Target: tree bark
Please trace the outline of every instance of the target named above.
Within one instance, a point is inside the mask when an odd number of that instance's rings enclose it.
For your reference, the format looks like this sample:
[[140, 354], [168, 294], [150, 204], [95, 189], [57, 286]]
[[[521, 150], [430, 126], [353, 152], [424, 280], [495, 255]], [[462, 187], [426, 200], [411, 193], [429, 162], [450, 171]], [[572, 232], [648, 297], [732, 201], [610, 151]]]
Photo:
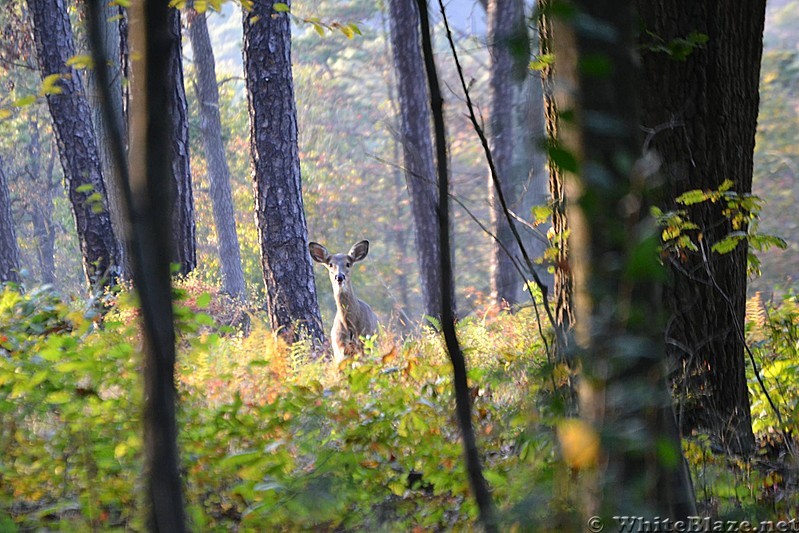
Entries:
[[214, 219], [215, 223], [223, 286], [225, 292], [236, 298], [243, 299], [247, 296], [236, 228], [235, 210], [230, 187], [230, 174], [222, 136], [221, 120], [219, 110], [219, 98], [214, 57], [205, 15], [192, 10], [188, 16], [190, 38], [193, 52], [197, 81], [197, 96], [208, 174]]
[[[677, 196], [690, 189], [716, 190], [726, 178], [733, 180], [737, 193], [751, 193], [755, 132], [759, 101], [758, 88], [766, 0], [745, 2], [657, 0], [638, 3], [643, 31], [641, 37], [643, 63], [641, 101], [644, 128], [650, 132], [649, 145], [660, 156], [666, 181], [665, 209], [684, 208], [673, 201]], [[747, 246], [744, 241], [731, 253], [720, 255], [710, 251], [710, 246], [732, 231], [720, 205], [707, 202], [688, 207], [689, 218], [701, 227], [700, 244], [706, 253], [688, 253], [682, 258], [671, 258], [672, 281], [665, 294], [672, 316], [666, 334], [669, 354], [678, 361], [677, 392], [682, 396], [683, 430], [702, 428], [712, 431], [734, 452], [749, 452], [755, 448], [745, 373], [744, 332], [747, 265]], [[686, 37], [695, 32], [708, 36], [708, 42], [689, 51], [686, 58], [671, 56], [661, 51], [664, 45]]]
[[[553, 291], [554, 314], [558, 329], [567, 333], [574, 323], [572, 270], [569, 265], [569, 243], [568, 239], [569, 227], [566, 215], [567, 202], [564, 185], [564, 173], [558, 158], [559, 151], [558, 143], [560, 124], [558, 104], [556, 99], [555, 82], [559, 67], [554, 63], [550, 63], [541, 71], [544, 100], [544, 109], [548, 148], [549, 188], [552, 205], [552, 234], [550, 241], [556, 252], [554, 259]], [[539, 26], [540, 37], [539, 42], [541, 56], [545, 57], [553, 55], [553, 23], [552, 0], [539, 0], [539, 10], [542, 14]]]
[[177, 273], [185, 276], [197, 266], [193, 192], [190, 164], [187, 100], [185, 92], [181, 50], [181, 31], [180, 10], [170, 9], [168, 13], [170, 38], [171, 42], [178, 43], [177, 47], [169, 47], [169, 67], [172, 78], [169, 85], [168, 98], [172, 123], [171, 132], [173, 188], [172, 186], [174, 203], [172, 227], [174, 247], [172, 261], [180, 266]]
[[573, 111], [573, 119], [562, 124], [559, 140], [577, 161], [566, 182], [569, 205], [571, 263], [575, 289], [576, 339], [581, 350], [580, 409], [587, 426], [580, 431], [593, 434], [598, 441], [595, 457], [579, 466], [588, 470], [582, 478], [586, 483], [587, 515], [663, 517], [681, 521], [696, 514], [695, 497], [683, 456], [667, 382], [665, 349], [662, 340], [664, 314], [658, 296], [659, 281], [664, 275], [655, 252], [658, 241], [657, 227], [649, 214], [650, 191], [657, 169], [650, 159], [642, 155], [636, 102], [637, 84], [635, 54], [633, 0], [575, 0], [575, 14], [554, 33], [559, 73], [565, 77], [558, 106]]
[[0, 283], [5, 282], [12, 282], [17, 283], [20, 281], [19, 272], [20, 265], [19, 256], [19, 250], [16, 239], [16, 233], [11, 208], [11, 203], [2, 158], [0, 158]]
[[79, 238], [85, 276], [91, 287], [97, 284], [106, 285], [114, 281], [119, 263], [120, 247], [114, 236], [96, 138], [91, 119], [91, 110], [85, 95], [80, 75], [75, 69], [66, 65], [66, 61], [75, 54], [73, 35], [64, 0], [29, 0], [28, 4], [34, 24], [34, 37], [41, 76], [46, 81], [50, 75], [59, 75], [60, 79], [54, 86], [58, 89], [47, 94], [48, 105], [52, 116], [60, 155]]
[[57, 154], [54, 146], [48, 155], [45, 169], [42, 173], [42, 163], [43, 159], [39, 125], [38, 120], [32, 120], [31, 125], [31, 132], [30, 163], [29, 170], [31, 181], [36, 182], [37, 195], [29, 201], [28, 208], [32, 223], [35, 241], [37, 259], [42, 283], [52, 285], [56, 284], [55, 249], [55, 229], [53, 221], [53, 192], [58, 185], [54, 179], [53, 173]]
[[[513, 165], [518, 162], [514, 157], [522, 143], [521, 132], [514, 126], [514, 120], [527, 77], [527, 66], [529, 59], [529, 46], [524, 11], [523, 0], [489, 0], [488, 5], [488, 43], [491, 62], [489, 81], [491, 96], [490, 147], [500, 185], [506, 197], [515, 210], [520, 204], [527, 173]], [[488, 181], [491, 226], [497, 240], [492, 243], [491, 266], [491, 296], [495, 303], [504, 306], [518, 303], [524, 281], [520, 277], [514, 262], [520, 261], [520, 249], [497, 197], [493, 179], [489, 174]]]
[[390, 32], [400, 107], [400, 137], [402, 145], [406, 185], [409, 193], [414, 222], [416, 247], [425, 314], [432, 317], [441, 317], [440, 271], [441, 257], [440, 243], [436, 237], [439, 233], [439, 222], [436, 210], [438, 194], [430, 126], [431, 120], [421, 49], [418, 25], [419, 17], [418, 8], [413, 0], [389, 0]]
[[244, 65], [250, 122], [250, 150], [255, 196], [255, 207], [266, 293], [266, 305], [272, 328], [293, 339], [305, 333], [318, 342], [324, 338], [314, 282], [312, 265], [307, 246], [307, 229], [303, 203], [297, 136], [297, 118], [291, 69], [290, 24], [288, 13], [275, 13], [272, 0], [256, 1], [252, 10], [244, 13]]

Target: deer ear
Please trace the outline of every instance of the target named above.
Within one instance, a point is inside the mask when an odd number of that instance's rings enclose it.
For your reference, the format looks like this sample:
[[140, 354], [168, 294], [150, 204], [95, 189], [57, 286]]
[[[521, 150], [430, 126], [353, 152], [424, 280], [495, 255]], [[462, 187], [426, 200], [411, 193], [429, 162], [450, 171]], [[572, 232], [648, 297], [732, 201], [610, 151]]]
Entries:
[[320, 244], [313, 242], [309, 242], [309, 248], [310, 254], [313, 260], [320, 263], [326, 264], [330, 255], [326, 248]]
[[348, 254], [352, 258], [353, 262], [357, 262], [363, 260], [367, 256], [369, 249], [369, 244], [368, 240], [363, 240], [353, 245]]

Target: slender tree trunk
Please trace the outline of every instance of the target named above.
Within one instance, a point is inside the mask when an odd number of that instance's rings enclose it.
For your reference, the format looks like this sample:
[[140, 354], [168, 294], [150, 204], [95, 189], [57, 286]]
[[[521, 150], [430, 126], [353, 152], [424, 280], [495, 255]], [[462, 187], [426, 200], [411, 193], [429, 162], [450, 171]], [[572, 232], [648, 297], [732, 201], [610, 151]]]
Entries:
[[197, 96], [209, 183], [217, 237], [217, 243], [224, 290], [232, 296], [241, 299], [246, 298], [246, 289], [241, 261], [238, 236], [236, 230], [235, 210], [230, 187], [230, 174], [222, 136], [221, 120], [219, 110], [219, 98], [214, 57], [205, 15], [192, 10], [189, 14], [189, 32], [194, 58], [197, 81]]
[[[641, 98], [644, 128], [650, 132], [648, 143], [662, 161], [667, 191], [666, 209], [680, 208], [673, 199], [691, 189], [717, 189], [725, 179], [731, 179], [738, 194], [751, 192], [755, 135], [759, 99], [758, 88], [766, 0], [755, 0], [747, 2], [658, 0], [638, 3], [642, 22], [643, 72]], [[672, 282], [665, 294], [672, 316], [666, 334], [669, 353], [680, 365], [676, 391], [683, 397], [683, 429], [707, 428], [717, 435], [734, 452], [750, 452], [755, 447], [745, 373], [744, 341], [747, 253], [745, 241], [729, 254], [721, 255], [711, 252], [710, 247], [732, 230], [722, 210], [723, 205], [706, 203], [688, 207], [688, 217], [701, 227], [701, 238], [696, 238], [705, 252], [671, 259]], [[670, 56], [657, 46], [687, 37], [693, 33], [707, 35], [707, 44], [699, 44], [684, 58]]]
[[406, 183], [409, 193], [415, 228], [416, 247], [425, 314], [434, 317], [441, 317], [440, 273], [441, 255], [440, 244], [437, 239], [439, 222], [436, 210], [438, 194], [430, 126], [431, 120], [420, 43], [418, 24], [419, 18], [418, 8], [414, 0], [389, 0], [389, 7], [391, 40], [397, 81], [401, 115], [400, 128]]
[[180, 10], [170, 9], [168, 15], [171, 42], [177, 42], [178, 46], [169, 48], [169, 61], [170, 73], [174, 80], [168, 95], [170, 110], [169, 116], [173, 122], [171, 129], [173, 189], [174, 208], [172, 225], [174, 248], [172, 261], [179, 265], [178, 274], [186, 275], [197, 267], [193, 193], [190, 164], [188, 116], [183, 71], [181, 49], [181, 31]]
[[658, 167], [642, 155], [636, 101], [637, 85], [632, 0], [577, 0], [571, 24], [559, 24], [554, 34], [559, 72], [565, 75], [560, 108], [573, 110], [573, 120], [562, 125], [559, 141], [578, 160], [568, 178], [571, 264], [575, 283], [576, 338], [582, 351], [580, 359], [583, 372], [580, 389], [581, 414], [586, 423], [579, 431], [597, 438], [596, 456], [572, 466], [585, 468], [589, 503], [585, 513], [605, 517], [628, 515], [684, 520], [696, 514], [695, 498], [684, 461], [667, 382], [665, 349], [661, 338], [665, 314], [658, 297], [658, 280], [664, 276], [655, 251], [658, 243], [657, 228], [648, 213], [650, 187]]
[[[542, 70], [542, 79], [548, 148], [549, 187], [552, 205], [552, 233], [551, 242], [556, 251], [554, 261], [553, 292], [554, 313], [557, 326], [566, 333], [574, 323], [572, 270], [569, 265], [569, 246], [568, 235], [569, 229], [566, 213], [567, 200], [564, 189], [563, 152], [558, 146], [559, 130], [559, 111], [555, 91], [555, 81], [558, 71], [558, 63], [551, 63]], [[553, 53], [553, 14], [552, 5], [554, 0], [539, 0], [539, 10], [542, 14], [539, 25], [540, 37], [540, 52], [542, 57], [550, 57]]]
[[66, 65], [67, 60], [75, 54], [72, 29], [64, 0], [29, 0], [28, 4], [34, 23], [34, 35], [41, 77], [46, 81], [51, 74], [61, 76], [54, 86], [58, 89], [47, 94], [48, 105], [52, 116], [62, 164], [74, 215], [83, 259], [84, 272], [90, 285], [98, 283], [107, 284], [113, 281], [119, 265], [120, 247], [114, 236], [95, 133], [91, 120], [91, 110], [85, 95], [80, 74], [73, 68]]
[[[170, 129], [175, 126], [174, 85], [183, 83], [175, 75], [174, 58], [179, 55], [180, 45], [173, 23], [175, 10], [162, 0], [144, 0], [131, 5], [131, 50], [141, 59], [132, 64], [130, 131], [130, 169], [126, 166], [124, 140], [121, 124], [115, 123], [113, 112], [106, 108], [105, 118], [109, 121], [110, 138], [124, 194], [134, 281], [141, 303], [144, 354], [144, 461], [149, 531], [161, 533], [182, 533], [186, 529], [177, 443], [174, 371], [176, 357], [170, 257], [174, 249], [171, 242], [174, 203], [171, 195], [174, 177], [174, 132]], [[91, 0], [89, 28], [93, 44], [99, 43], [98, 25], [102, 24], [100, 0]], [[105, 68], [105, 55], [93, 45], [95, 62], [99, 69]]]
[[19, 255], [19, 251], [16, 239], [16, 233], [11, 208], [11, 203], [2, 158], [0, 158], [0, 283], [9, 281], [16, 283], [20, 282], [19, 271], [20, 266]]
[[295, 339], [304, 331], [317, 341], [324, 338], [314, 282], [312, 265], [307, 246], [307, 229], [304, 211], [297, 139], [297, 118], [291, 69], [290, 22], [287, 13], [275, 13], [272, 0], [256, 1], [251, 12], [244, 12], [244, 65], [250, 117], [250, 148], [255, 196], [255, 207], [266, 293], [266, 306], [273, 329]]
[[57, 156], [55, 146], [48, 155], [44, 172], [42, 172], [42, 153], [38, 120], [33, 120], [31, 124], [31, 154], [30, 177], [39, 193], [29, 201], [29, 210], [32, 222], [38, 263], [42, 284], [55, 285], [55, 229], [53, 221], [53, 192], [58, 185], [54, 180], [54, 169]]

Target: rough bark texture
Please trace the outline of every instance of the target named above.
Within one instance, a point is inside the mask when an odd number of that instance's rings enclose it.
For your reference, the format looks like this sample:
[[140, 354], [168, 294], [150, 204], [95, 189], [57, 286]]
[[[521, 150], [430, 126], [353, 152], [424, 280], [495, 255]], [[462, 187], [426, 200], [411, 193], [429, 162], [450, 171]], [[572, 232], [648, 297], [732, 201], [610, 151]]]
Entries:
[[[673, 199], [685, 191], [695, 189], [717, 189], [726, 178], [734, 181], [737, 193], [751, 192], [754, 142], [759, 99], [758, 88], [766, 0], [755, 0], [746, 2], [657, 0], [638, 3], [642, 22], [643, 73], [641, 97], [644, 127], [650, 132], [649, 145], [659, 155], [666, 182], [666, 209], [676, 208]], [[666, 331], [669, 353], [678, 361], [677, 392], [694, 399], [684, 399], [682, 424], [685, 431], [699, 426], [715, 432], [733, 451], [751, 451], [754, 446], [745, 373], [743, 334], [745, 309], [747, 250], [745, 242], [729, 254], [721, 255], [709, 251], [710, 246], [732, 230], [719, 205], [706, 203], [688, 208], [690, 219], [702, 227], [701, 243], [707, 252], [674, 259], [671, 266], [673, 282], [665, 293], [672, 318]], [[708, 43], [693, 49], [684, 61], [659, 51], [652, 46], [684, 38], [695, 31], [708, 36]]]
[[[514, 167], [514, 155], [523, 143], [519, 132], [514, 126], [514, 119], [527, 76], [529, 48], [524, 12], [523, 0], [489, 0], [488, 5], [488, 41], [491, 63], [489, 82], [491, 92], [490, 147], [500, 184], [506, 197], [516, 211], [519, 207], [527, 172]], [[491, 294], [494, 301], [501, 305], [513, 305], [519, 301], [524, 280], [520, 276], [514, 261], [520, 261], [520, 251], [497, 197], [493, 179], [489, 174], [488, 181], [489, 202], [491, 206], [491, 226], [498, 241], [492, 242], [491, 271]]]
[[440, 273], [441, 255], [440, 244], [437, 239], [439, 222], [436, 207], [438, 199], [437, 183], [431, 136], [429, 102], [421, 51], [418, 24], [419, 19], [418, 8], [413, 0], [389, 0], [389, 6], [391, 41], [398, 88], [400, 108], [400, 139], [402, 143], [406, 185], [409, 193], [414, 222], [416, 247], [425, 314], [434, 317], [441, 317]]
[[59, 152], [78, 233], [85, 275], [90, 285], [112, 282], [119, 264], [120, 247], [114, 236], [95, 134], [91, 119], [91, 110], [85, 95], [80, 75], [74, 68], [66, 66], [66, 61], [75, 54], [72, 29], [64, 0], [29, 0], [28, 4], [34, 23], [34, 35], [40, 72], [43, 80], [52, 75], [60, 75], [61, 79], [56, 84], [59, 92], [46, 95], [59, 147]]
[[187, 104], [184, 83], [181, 49], [181, 31], [180, 12], [176, 9], [169, 9], [169, 27], [171, 42], [177, 42], [178, 46], [169, 48], [169, 65], [171, 76], [168, 86], [172, 137], [171, 139], [172, 153], [173, 191], [174, 206], [172, 227], [174, 248], [172, 261], [179, 265], [178, 273], [185, 275], [192, 271], [197, 266], [193, 194], [190, 164], [188, 119]]
[[307, 229], [303, 203], [297, 139], [297, 121], [291, 65], [289, 16], [285, 13], [275, 13], [272, 0], [255, 1], [252, 11], [244, 13], [244, 65], [250, 117], [250, 148], [255, 198], [255, 207], [266, 293], [266, 306], [273, 329], [295, 338], [304, 331], [317, 341], [324, 338], [314, 282], [311, 259], [307, 247]]
[[[122, 40], [120, 29], [123, 18], [123, 7], [109, 4], [104, 6], [104, 23], [101, 27], [102, 35], [102, 43], [109, 58], [108, 67], [111, 82], [106, 93], [111, 96], [109, 102], [120, 123], [124, 123], [122, 55], [121, 46]], [[118, 242], [123, 243], [125, 239], [125, 230], [122, 205], [122, 192], [119, 188], [119, 178], [115, 175], [116, 169], [108, 142], [100, 142], [98, 146], [102, 170], [105, 181], [114, 233]], [[101, 105], [101, 96], [94, 71], [89, 71], [87, 78], [87, 94], [92, 110], [92, 119], [98, 139], [108, 139], [108, 128], [103, 117]], [[129, 268], [125, 246], [120, 246], [120, 275], [125, 278], [129, 277]]]
[[[550, 199], [552, 203], [552, 245], [557, 251], [554, 261], [554, 269], [552, 290], [555, 319], [562, 331], [568, 331], [574, 322], [574, 312], [572, 299], [573, 285], [572, 273], [569, 264], [568, 222], [566, 216], [566, 200], [563, 170], [551, 155], [549, 161], [549, 179]], [[552, 63], [542, 70], [542, 81], [544, 97], [544, 109], [546, 121], [546, 130], [550, 154], [557, 153], [557, 141], [559, 133], [559, 120], [555, 86], [556, 64]], [[540, 36], [540, 54], [545, 57], [553, 54], [553, 44], [551, 4], [553, 0], [539, 0], [539, 9], [542, 14], [539, 26]]]
[[585, 514], [602, 516], [631, 515], [685, 520], [696, 513], [695, 497], [682, 452], [667, 381], [665, 348], [661, 338], [664, 315], [658, 294], [658, 280], [663, 274], [655, 252], [658, 234], [649, 214], [649, 192], [656, 166], [642, 156], [636, 100], [637, 86], [635, 54], [633, 0], [578, 0], [574, 2], [577, 15], [555, 29], [555, 46], [559, 70], [565, 77], [560, 108], [573, 110], [573, 120], [563, 123], [559, 139], [577, 161], [577, 168], [567, 176], [572, 271], [575, 282], [576, 339], [582, 350], [580, 360], [583, 373], [580, 386], [581, 417], [591, 425], [601, 443], [593, 467], [583, 474], [588, 502]]
[[197, 81], [196, 85], [200, 119], [200, 128], [203, 138], [213, 212], [215, 223], [223, 286], [224, 290], [233, 297], [243, 299], [247, 295], [236, 228], [235, 212], [230, 185], [230, 174], [224, 146], [219, 108], [219, 96], [216, 75], [215, 62], [205, 15], [192, 11], [189, 14], [189, 33], [194, 59]]
[[12, 215], [10, 197], [3, 165], [2, 157], [0, 160], [0, 283], [10, 281], [15, 283], [20, 281], [19, 274], [19, 251], [16, 239], [16, 234]]
[[29, 200], [27, 208], [30, 215], [34, 233], [37, 259], [42, 283], [54, 285], [56, 281], [55, 272], [55, 227], [53, 221], [53, 195], [55, 188], [59, 186], [54, 179], [54, 170], [57, 154], [54, 145], [48, 157], [43, 171], [42, 166], [43, 157], [41, 146], [38, 120], [33, 120], [31, 124], [31, 141], [30, 146], [31, 154], [29, 171], [31, 180], [39, 182], [35, 186], [39, 193]]

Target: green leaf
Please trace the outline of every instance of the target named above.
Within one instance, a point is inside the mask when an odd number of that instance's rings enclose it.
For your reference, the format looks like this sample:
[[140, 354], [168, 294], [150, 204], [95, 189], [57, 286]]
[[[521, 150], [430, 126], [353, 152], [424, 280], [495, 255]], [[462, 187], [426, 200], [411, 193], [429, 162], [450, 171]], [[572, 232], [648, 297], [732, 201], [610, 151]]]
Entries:
[[48, 394], [45, 398], [45, 402], [50, 404], [59, 405], [64, 404], [72, 400], [72, 395], [66, 391], [62, 390], [60, 391], [55, 391]]
[[552, 163], [562, 170], [567, 172], [576, 173], [579, 171], [579, 165], [576, 158], [572, 152], [557, 145], [553, 145], [548, 147], [548, 154]]
[[711, 249], [712, 251], [721, 255], [728, 253], [734, 250], [742, 240], [746, 238], [747, 234], [739, 231], [730, 233], [721, 240], [712, 245]]
[[540, 71], [554, 64], [555, 60], [555, 55], [550, 53], [551, 54], [543, 54], [536, 56], [536, 58], [529, 63], [528, 68], [534, 71]]
[[30, 95], [23, 97], [16, 100], [11, 104], [15, 107], [25, 107], [30, 105], [36, 102], [36, 95]]
[[686, 206], [691, 205], [697, 204], [705, 201], [709, 198], [709, 194], [703, 190], [695, 189], [686, 192], [682, 194], [675, 199], [676, 202]]
[[206, 292], [197, 297], [195, 303], [197, 307], [202, 309], [207, 308], [211, 301], [211, 294]]
[[76, 192], [82, 193], [86, 193], [94, 190], [94, 188], [93, 184], [87, 183], [89, 184], [84, 184], [77, 187], [75, 188]]
[[277, 2], [273, 4], [273, 10], [279, 13], [288, 12], [290, 12], [290, 7], [285, 3], [279, 2]]
[[80, 69], [93, 68], [93, 60], [91, 55], [84, 54], [86, 55], [76, 55], [71, 57], [66, 61], [66, 65], [74, 67]]

